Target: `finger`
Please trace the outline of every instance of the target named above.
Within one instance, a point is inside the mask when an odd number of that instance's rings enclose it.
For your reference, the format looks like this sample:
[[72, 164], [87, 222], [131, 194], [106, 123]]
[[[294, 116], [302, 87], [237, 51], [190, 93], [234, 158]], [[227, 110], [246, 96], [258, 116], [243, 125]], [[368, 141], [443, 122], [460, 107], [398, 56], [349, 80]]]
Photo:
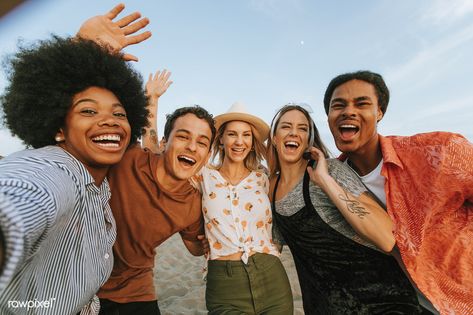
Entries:
[[121, 28], [125, 27], [127, 26], [141, 17], [141, 13], [137, 12], [134, 12], [126, 16], [115, 22], [115, 24]]
[[112, 20], [116, 17], [117, 17], [120, 12], [125, 8], [125, 5], [122, 3], [121, 3], [117, 5], [111, 10], [106, 14], [105, 13], [105, 17], [110, 18], [108, 19]]
[[168, 81], [166, 84], [165, 89], [166, 87], [166, 91], [167, 90], [169, 86], [174, 82], [172, 81]]
[[313, 180], [315, 171], [312, 167], [308, 166], [307, 169], [307, 173], [308, 173], [311, 180]]
[[143, 33], [137, 35], [131, 36], [126, 37], [126, 44], [123, 46], [126, 46], [140, 43], [147, 39], [151, 37], [152, 35], [150, 31], [147, 31]]
[[316, 160], [318, 161], [320, 159], [324, 158], [323, 152], [317, 148], [316, 147], [312, 147], [308, 150], [311, 152], [311, 157]]
[[133, 61], [138, 62], [138, 58], [136, 56], [129, 54], [125, 53], [122, 58], [126, 61]]
[[149, 23], [150, 22], [148, 18], [143, 18], [132, 24], [121, 26], [122, 30], [123, 31], [125, 35], [127, 35], [135, 33], [141, 29], [147, 26]]
[[171, 72], [166, 70], [166, 72], [164, 78], [165, 81], [169, 81], [168, 80], [171, 74]]

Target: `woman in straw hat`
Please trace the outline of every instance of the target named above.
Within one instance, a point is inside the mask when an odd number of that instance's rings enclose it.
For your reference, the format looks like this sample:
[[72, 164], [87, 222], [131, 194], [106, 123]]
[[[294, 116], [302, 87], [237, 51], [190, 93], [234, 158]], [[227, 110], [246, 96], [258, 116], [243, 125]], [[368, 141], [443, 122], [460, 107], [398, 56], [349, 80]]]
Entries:
[[[210, 247], [206, 294], [206, 304], [210, 314], [219, 314], [236, 312], [248, 314], [293, 314], [292, 294], [288, 278], [279, 257], [280, 253], [272, 239], [272, 218], [268, 193], [269, 185], [268, 178], [262, 169], [261, 163], [265, 156], [266, 148], [264, 144], [269, 132], [269, 126], [261, 119], [248, 113], [242, 103], [234, 103], [228, 112], [215, 117], [217, 131], [216, 140], [213, 146], [213, 158], [217, 163], [212, 166], [204, 167], [200, 174], [193, 180], [202, 193], [202, 203], [206, 234]], [[148, 145], [149, 139], [145, 138], [143, 144]]]
[[[422, 313], [414, 290], [406, 277], [393, 257], [385, 254], [392, 250], [395, 243], [392, 233], [392, 223], [386, 212], [371, 198], [369, 193], [358, 177], [343, 163], [335, 159], [326, 160], [328, 155], [309, 112], [304, 107], [294, 104], [290, 104], [281, 108], [272, 120], [268, 158], [271, 176], [271, 191], [273, 215], [275, 225], [292, 252], [297, 270], [302, 294], [304, 310], [306, 314], [415, 314]], [[309, 152], [309, 157], [303, 154]]]

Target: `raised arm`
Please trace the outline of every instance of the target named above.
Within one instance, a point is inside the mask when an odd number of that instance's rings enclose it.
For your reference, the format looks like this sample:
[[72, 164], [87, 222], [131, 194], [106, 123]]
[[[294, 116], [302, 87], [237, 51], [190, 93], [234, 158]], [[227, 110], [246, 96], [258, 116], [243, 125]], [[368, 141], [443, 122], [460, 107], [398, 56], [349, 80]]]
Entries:
[[[127, 46], [140, 43], [151, 37], [151, 32], [147, 31], [137, 34], [137, 32], [144, 28], [149, 22], [148, 18], [141, 18], [141, 14], [139, 12], [135, 12], [122, 18], [117, 21], [113, 21], [124, 9], [125, 5], [121, 3], [116, 6], [106, 14], [93, 17], [85, 21], [81, 26], [76, 36], [86, 39], [89, 39], [94, 41], [101, 45], [107, 46], [116, 51], [120, 51]], [[130, 61], [138, 61], [137, 57], [133, 55], [124, 53], [124, 59]]]
[[360, 236], [369, 241], [385, 252], [391, 252], [395, 244], [395, 239], [392, 232], [393, 224], [388, 214], [384, 210], [368, 193], [364, 193], [356, 197], [342, 188], [328, 172], [327, 162], [322, 152], [316, 148], [311, 148], [311, 157], [317, 161], [317, 165], [314, 169], [309, 166], [307, 170], [310, 176], [311, 181], [322, 189], [333, 202], [343, 216], [356, 232]]
[[173, 82], [169, 78], [172, 73], [165, 69], [164, 70], [156, 72], [154, 76], [151, 73], [146, 84], [146, 92], [148, 96], [149, 100], [148, 106], [149, 114], [148, 118], [149, 126], [144, 128], [142, 136], [142, 147], [147, 148], [156, 153], [159, 152], [159, 143], [157, 131], [157, 124], [158, 102], [159, 98], [166, 92], [168, 88]]

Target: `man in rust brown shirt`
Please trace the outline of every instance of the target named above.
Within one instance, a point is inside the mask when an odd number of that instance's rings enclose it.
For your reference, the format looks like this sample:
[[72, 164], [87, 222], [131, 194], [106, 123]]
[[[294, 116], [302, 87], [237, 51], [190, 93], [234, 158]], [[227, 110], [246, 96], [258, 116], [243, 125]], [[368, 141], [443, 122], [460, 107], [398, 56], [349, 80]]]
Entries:
[[198, 256], [204, 253], [197, 235], [204, 234], [201, 210], [201, 194], [189, 184], [188, 179], [199, 171], [207, 162], [215, 132], [212, 116], [200, 106], [180, 108], [167, 117], [164, 133], [165, 145], [164, 153], [158, 155], [137, 146], [129, 149], [120, 163], [110, 170], [109, 179], [112, 193], [111, 206], [117, 225], [117, 238], [114, 247], [114, 267], [110, 278], [97, 294], [101, 300], [101, 314], [160, 314], [153, 284], [153, 271], [155, 256], [155, 248], [175, 233], [179, 232], [185, 245], [192, 254]]

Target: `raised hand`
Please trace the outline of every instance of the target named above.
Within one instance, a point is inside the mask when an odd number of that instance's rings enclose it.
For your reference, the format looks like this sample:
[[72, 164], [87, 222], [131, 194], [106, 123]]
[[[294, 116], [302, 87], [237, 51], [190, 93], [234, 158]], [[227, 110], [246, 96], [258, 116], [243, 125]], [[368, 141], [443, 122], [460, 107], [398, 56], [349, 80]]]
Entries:
[[[93, 17], [85, 21], [80, 28], [76, 36], [86, 39], [92, 40], [101, 45], [106, 46], [115, 51], [120, 51], [127, 46], [143, 42], [151, 36], [151, 32], [147, 31], [137, 34], [135, 34], [149, 24], [149, 18], [141, 18], [141, 14], [139, 12], [135, 12], [122, 18], [117, 21], [113, 21], [124, 9], [125, 5], [121, 3], [116, 6], [106, 14]], [[130, 54], [124, 53], [123, 58], [128, 61], [138, 61], [137, 57]]]
[[171, 72], [166, 69], [156, 72], [154, 76], [150, 74], [147, 82], [145, 87], [146, 89], [146, 93], [150, 98], [154, 100], [158, 98], [166, 92], [168, 88], [173, 82], [169, 79]]
[[328, 168], [326, 159], [322, 151], [315, 147], [311, 147], [309, 150], [312, 159], [316, 161], [316, 165], [315, 168], [309, 167], [307, 169], [309, 175], [312, 182], [321, 188], [326, 182], [328, 177], [331, 177], [328, 172]]

